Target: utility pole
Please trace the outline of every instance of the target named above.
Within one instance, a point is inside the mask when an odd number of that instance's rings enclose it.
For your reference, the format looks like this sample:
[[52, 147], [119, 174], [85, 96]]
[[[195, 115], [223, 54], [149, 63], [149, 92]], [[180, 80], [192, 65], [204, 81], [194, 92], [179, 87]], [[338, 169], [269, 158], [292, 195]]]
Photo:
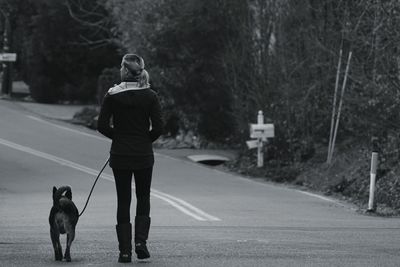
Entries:
[[[12, 81], [11, 77], [12, 69], [12, 63], [9, 61], [3, 61], [2, 64], [3, 71], [2, 74], [2, 94], [5, 95], [9, 96], [11, 94], [12, 88]], [[5, 24], [4, 22], [3, 43], [3, 54], [9, 53], [10, 49], [10, 36], [11, 28], [9, 20], [9, 14], [4, 12], [1, 13], [3, 13]]]

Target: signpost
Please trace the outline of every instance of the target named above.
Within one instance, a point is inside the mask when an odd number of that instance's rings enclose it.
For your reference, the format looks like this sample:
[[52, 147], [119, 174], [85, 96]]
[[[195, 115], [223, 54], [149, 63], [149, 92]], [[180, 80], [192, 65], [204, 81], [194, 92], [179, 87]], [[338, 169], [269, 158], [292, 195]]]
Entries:
[[1, 11], [5, 18], [3, 37], [3, 49], [0, 55], [0, 60], [2, 63], [2, 88], [1, 90], [3, 95], [10, 96], [12, 91], [12, 62], [16, 61], [16, 53], [10, 53], [10, 37], [12, 36], [11, 31], [11, 24], [9, 20], [9, 12], [5, 13]]
[[263, 150], [264, 142], [267, 142], [267, 138], [271, 138], [274, 137], [274, 125], [272, 124], [264, 124], [264, 116], [262, 111], [260, 110], [258, 113], [257, 120], [257, 124], [250, 124], [250, 137], [252, 138], [256, 138], [256, 140], [250, 140], [246, 141], [246, 143], [249, 149], [257, 148], [257, 167], [262, 167], [264, 164], [264, 157]]
[[3, 62], [2, 84], [2, 93], [5, 95], [10, 95], [12, 90], [12, 85], [11, 72], [12, 62], [15, 62], [17, 58], [17, 54], [15, 53], [1, 53], [0, 56], [0, 61]]

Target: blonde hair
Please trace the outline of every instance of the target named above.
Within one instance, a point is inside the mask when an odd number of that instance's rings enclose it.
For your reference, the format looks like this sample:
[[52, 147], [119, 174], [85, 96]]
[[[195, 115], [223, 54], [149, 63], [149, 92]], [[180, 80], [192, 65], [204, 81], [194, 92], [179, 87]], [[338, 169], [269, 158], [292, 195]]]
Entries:
[[141, 73], [138, 78], [139, 87], [148, 87], [150, 86], [149, 81], [149, 76], [148, 72], [144, 69]]
[[129, 72], [128, 78], [130, 78], [135, 79], [138, 83], [140, 88], [141, 87], [148, 87], [149, 85], [149, 75], [147, 71], [145, 70], [145, 66], [143, 58], [135, 54], [125, 54], [122, 59], [121, 66], [124, 66]]

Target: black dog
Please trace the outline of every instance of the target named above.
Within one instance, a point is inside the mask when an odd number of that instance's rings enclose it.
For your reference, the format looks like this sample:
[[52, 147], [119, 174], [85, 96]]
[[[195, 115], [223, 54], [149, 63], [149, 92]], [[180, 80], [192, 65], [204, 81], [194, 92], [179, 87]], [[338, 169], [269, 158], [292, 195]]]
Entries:
[[50, 230], [50, 234], [55, 254], [55, 261], [62, 261], [63, 256], [62, 253], [62, 249], [60, 241], [60, 234], [67, 234], [67, 245], [64, 257], [67, 262], [71, 262], [70, 248], [75, 236], [75, 229], [78, 221], [79, 215], [78, 210], [75, 205], [72, 201], [72, 192], [70, 186], [63, 186], [58, 189], [55, 187], [53, 187], [53, 206], [51, 209], [49, 217]]

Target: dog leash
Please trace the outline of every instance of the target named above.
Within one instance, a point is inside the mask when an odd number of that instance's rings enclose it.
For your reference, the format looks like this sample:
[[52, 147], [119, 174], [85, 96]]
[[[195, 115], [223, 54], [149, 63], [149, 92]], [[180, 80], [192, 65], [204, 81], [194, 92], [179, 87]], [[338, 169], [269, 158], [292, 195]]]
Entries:
[[100, 171], [95, 180], [88, 197], [84, 207], [80, 214], [79, 213], [79, 217], [83, 214], [87, 206], [92, 193], [97, 182], [100, 176], [105, 168], [109, 162], [110, 159], [108, 158], [107, 160]]

